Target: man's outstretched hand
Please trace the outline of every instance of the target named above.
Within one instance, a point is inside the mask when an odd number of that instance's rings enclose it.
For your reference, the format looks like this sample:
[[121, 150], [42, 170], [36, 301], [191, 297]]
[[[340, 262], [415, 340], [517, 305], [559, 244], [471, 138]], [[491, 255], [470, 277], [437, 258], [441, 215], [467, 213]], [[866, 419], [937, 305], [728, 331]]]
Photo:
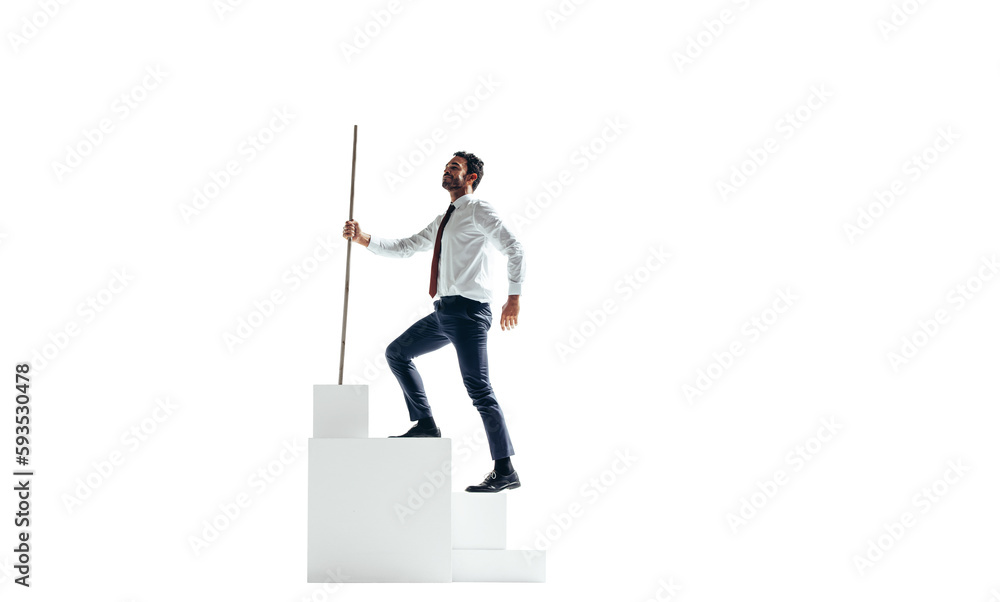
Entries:
[[507, 301], [503, 304], [500, 324], [502, 330], [508, 330], [513, 328], [517, 323], [517, 319], [519, 311], [519, 295], [509, 295]]

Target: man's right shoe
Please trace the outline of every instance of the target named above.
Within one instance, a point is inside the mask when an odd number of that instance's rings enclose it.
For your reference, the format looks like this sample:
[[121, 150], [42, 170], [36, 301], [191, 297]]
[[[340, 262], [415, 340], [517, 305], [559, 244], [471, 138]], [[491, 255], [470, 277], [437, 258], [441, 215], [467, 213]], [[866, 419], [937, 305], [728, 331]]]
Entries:
[[418, 425], [414, 425], [404, 434], [397, 436], [391, 436], [388, 438], [413, 437], [434, 437], [441, 438], [441, 433], [440, 428], [436, 427], [429, 428], [425, 427], [421, 427]]
[[521, 486], [516, 470], [508, 475], [500, 475], [494, 470], [487, 474], [485, 479], [480, 485], [472, 485], [466, 488], [465, 492], [498, 492], [517, 488]]

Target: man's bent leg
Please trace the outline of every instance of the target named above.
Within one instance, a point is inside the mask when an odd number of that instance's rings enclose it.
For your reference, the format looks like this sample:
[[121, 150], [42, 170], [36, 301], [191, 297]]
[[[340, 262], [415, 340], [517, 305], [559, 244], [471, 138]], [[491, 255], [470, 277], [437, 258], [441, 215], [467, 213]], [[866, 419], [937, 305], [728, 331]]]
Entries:
[[422, 380], [412, 359], [445, 346], [449, 341], [442, 331], [436, 315], [432, 313], [416, 322], [387, 346], [385, 354], [388, 363], [402, 389], [411, 422], [432, 416]]

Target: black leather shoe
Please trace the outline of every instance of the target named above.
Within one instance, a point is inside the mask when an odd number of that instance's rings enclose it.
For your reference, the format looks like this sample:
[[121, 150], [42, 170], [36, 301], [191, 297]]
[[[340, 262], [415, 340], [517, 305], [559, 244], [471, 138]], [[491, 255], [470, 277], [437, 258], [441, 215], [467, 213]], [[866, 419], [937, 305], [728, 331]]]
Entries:
[[404, 434], [397, 436], [391, 436], [388, 438], [413, 437], [434, 437], [441, 438], [441, 433], [440, 428], [436, 427], [431, 428], [421, 427], [418, 425], [414, 425]]
[[508, 489], [513, 489], [521, 486], [516, 470], [509, 475], [504, 476], [499, 474], [495, 471], [490, 472], [482, 483], [478, 485], [472, 485], [466, 488], [465, 492], [497, 492]]

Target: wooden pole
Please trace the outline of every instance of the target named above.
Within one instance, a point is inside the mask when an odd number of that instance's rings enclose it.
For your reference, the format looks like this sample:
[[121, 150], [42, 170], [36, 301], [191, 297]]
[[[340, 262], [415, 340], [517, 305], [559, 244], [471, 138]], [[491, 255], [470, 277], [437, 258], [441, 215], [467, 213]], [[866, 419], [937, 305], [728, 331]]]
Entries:
[[[340, 361], [338, 382], [339, 386], [343, 384], [343, 379], [345, 351], [348, 302], [350, 277], [351, 239], [348, 239], [344, 296], [343, 311], [342, 333], [340, 351]], [[357, 147], [357, 125], [354, 125], [354, 132], [350, 197], [349, 219], [353, 221], [353, 215], [356, 161]]]

